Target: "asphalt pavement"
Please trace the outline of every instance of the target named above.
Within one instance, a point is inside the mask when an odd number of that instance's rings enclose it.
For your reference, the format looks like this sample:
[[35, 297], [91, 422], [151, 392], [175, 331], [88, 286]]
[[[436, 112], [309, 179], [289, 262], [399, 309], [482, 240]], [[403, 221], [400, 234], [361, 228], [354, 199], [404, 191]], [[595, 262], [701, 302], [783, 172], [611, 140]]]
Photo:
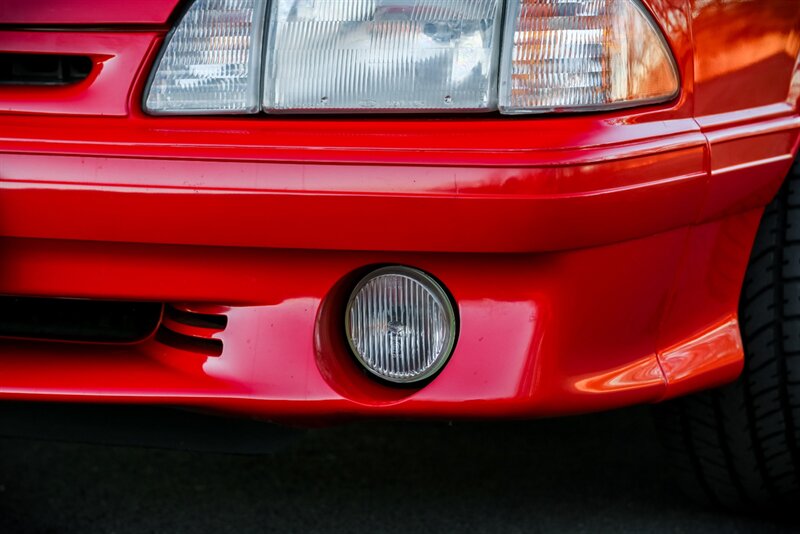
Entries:
[[0, 438], [0, 533], [138, 533], [361, 532], [370, 533], [453, 532], [496, 532], [500, 533], [573, 532], [792, 532], [792, 525], [705, 509], [686, 500], [672, 485], [647, 407], [589, 416], [528, 422], [475, 423], [368, 422], [310, 430], [274, 454], [239, 455], [53, 442], [28, 439]]

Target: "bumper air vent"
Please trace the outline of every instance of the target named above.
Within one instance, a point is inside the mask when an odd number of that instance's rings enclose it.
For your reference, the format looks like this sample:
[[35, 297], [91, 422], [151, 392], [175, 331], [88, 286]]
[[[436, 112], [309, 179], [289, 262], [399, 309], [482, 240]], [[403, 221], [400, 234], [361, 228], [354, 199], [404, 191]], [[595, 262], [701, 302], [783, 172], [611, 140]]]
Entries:
[[214, 357], [222, 355], [223, 341], [215, 337], [215, 335], [225, 330], [229, 318], [224, 314], [227, 308], [216, 306], [209, 306], [172, 304], [165, 307], [163, 319], [156, 335], [156, 340], [163, 344], [176, 349]]

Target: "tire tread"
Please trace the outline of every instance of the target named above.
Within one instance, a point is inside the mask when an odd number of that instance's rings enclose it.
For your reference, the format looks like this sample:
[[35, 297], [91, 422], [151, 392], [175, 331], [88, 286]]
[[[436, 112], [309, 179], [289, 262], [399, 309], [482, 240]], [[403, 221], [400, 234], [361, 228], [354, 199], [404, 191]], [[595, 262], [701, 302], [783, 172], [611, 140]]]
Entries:
[[757, 234], [743, 288], [739, 314], [746, 355], [745, 369], [738, 381], [722, 388], [675, 400], [656, 407], [659, 429], [680, 480], [689, 494], [710, 503], [733, 509], [745, 507], [783, 511], [800, 502], [800, 327], [800, 181], [800, 166], [796, 163], [780, 192], [765, 211]]

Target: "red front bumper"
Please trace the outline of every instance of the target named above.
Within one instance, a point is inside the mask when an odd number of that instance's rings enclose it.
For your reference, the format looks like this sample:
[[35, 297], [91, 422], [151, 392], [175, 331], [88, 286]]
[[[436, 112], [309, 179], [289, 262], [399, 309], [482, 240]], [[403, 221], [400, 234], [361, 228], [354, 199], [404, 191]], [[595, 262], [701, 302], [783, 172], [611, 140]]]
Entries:
[[[655, 143], [630, 142], [580, 152], [584, 161], [557, 160], [526, 165], [406, 164], [297, 163], [119, 154], [163, 147], [93, 144], [92, 155], [76, 155], [23, 135], [31, 126], [6, 118], [0, 201], [2, 271], [0, 294], [149, 300], [226, 308], [228, 327], [213, 336], [223, 341], [223, 355], [207, 357], [170, 348], [153, 339], [137, 345], [118, 347], [0, 341], [0, 394], [5, 397], [189, 404], [277, 417], [365, 414], [424, 416], [551, 415], [653, 401], [732, 379], [740, 369], [742, 354], [736, 319], [738, 292], [762, 205], [770, 198], [790, 163], [797, 123], [794, 118], [777, 118], [761, 137], [748, 138], [746, 147], [775, 146], [776, 135], [785, 137], [784, 152], [709, 174], [708, 144], [699, 132], [682, 133]], [[366, 266], [384, 264], [409, 264], [434, 274], [448, 287], [457, 302], [461, 324], [454, 356], [441, 374], [422, 390], [396, 390], [373, 382], [359, 371], [341, 340], [340, 294]], [[586, 187], [594, 182], [608, 186], [598, 190]]]
[[[590, 116], [519, 119], [484, 117], [433, 119], [180, 119], [143, 117], [136, 110], [137, 92], [113, 99], [109, 87], [141, 87], [148, 61], [136, 72], [125, 67], [127, 54], [154, 54], [161, 34], [130, 33], [121, 38], [100, 32], [81, 36], [108, 64], [90, 84], [102, 84], [95, 94], [108, 117], [80, 117], [86, 91], [67, 109], [42, 109], [54, 104], [22, 93], [0, 94], [35, 115], [0, 115], [0, 294], [158, 301], [226, 314], [229, 322], [223, 331], [203, 334], [222, 341], [222, 355], [206, 356], [165, 346], [154, 337], [136, 345], [110, 346], [0, 340], [0, 396], [6, 398], [183, 404], [281, 418], [359, 415], [434, 416], [535, 416], [588, 411], [662, 399], [733, 379], [741, 368], [742, 350], [736, 317], [739, 290], [761, 211], [778, 187], [795, 154], [800, 121], [788, 104], [711, 118], [702, 128], [692, 117], [688, 76], [680, 101], [658, 108]], [[430, 272], [446, 285], [456, 301], [461, 326], [454, 354], [441, 374], [423, 389], [395, 389], [373, 382], [358, 369], [342, 341], [342, 297], [366, 268], [383, 264], [406, 264]], [[43, 50], [69, 48], [69, 35], [43, 32], [36, 37]], [[690, 52], [677, 54], [685, 70]]]

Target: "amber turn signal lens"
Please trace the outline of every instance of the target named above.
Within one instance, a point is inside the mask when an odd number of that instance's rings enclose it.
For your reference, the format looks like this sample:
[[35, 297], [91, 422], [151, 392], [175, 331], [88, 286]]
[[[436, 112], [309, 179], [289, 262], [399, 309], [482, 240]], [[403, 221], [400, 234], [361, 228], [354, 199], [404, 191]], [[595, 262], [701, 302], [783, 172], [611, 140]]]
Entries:
[[500, 110], [504, 113], [532, 113], [607, 109], [667, 101], [675, 97], [679, 90], [679, 76], [672, 54], [659, 28], [642, 5], [636, 0], [511, 0], [507, 14], [505, 42], [500, 79]]

